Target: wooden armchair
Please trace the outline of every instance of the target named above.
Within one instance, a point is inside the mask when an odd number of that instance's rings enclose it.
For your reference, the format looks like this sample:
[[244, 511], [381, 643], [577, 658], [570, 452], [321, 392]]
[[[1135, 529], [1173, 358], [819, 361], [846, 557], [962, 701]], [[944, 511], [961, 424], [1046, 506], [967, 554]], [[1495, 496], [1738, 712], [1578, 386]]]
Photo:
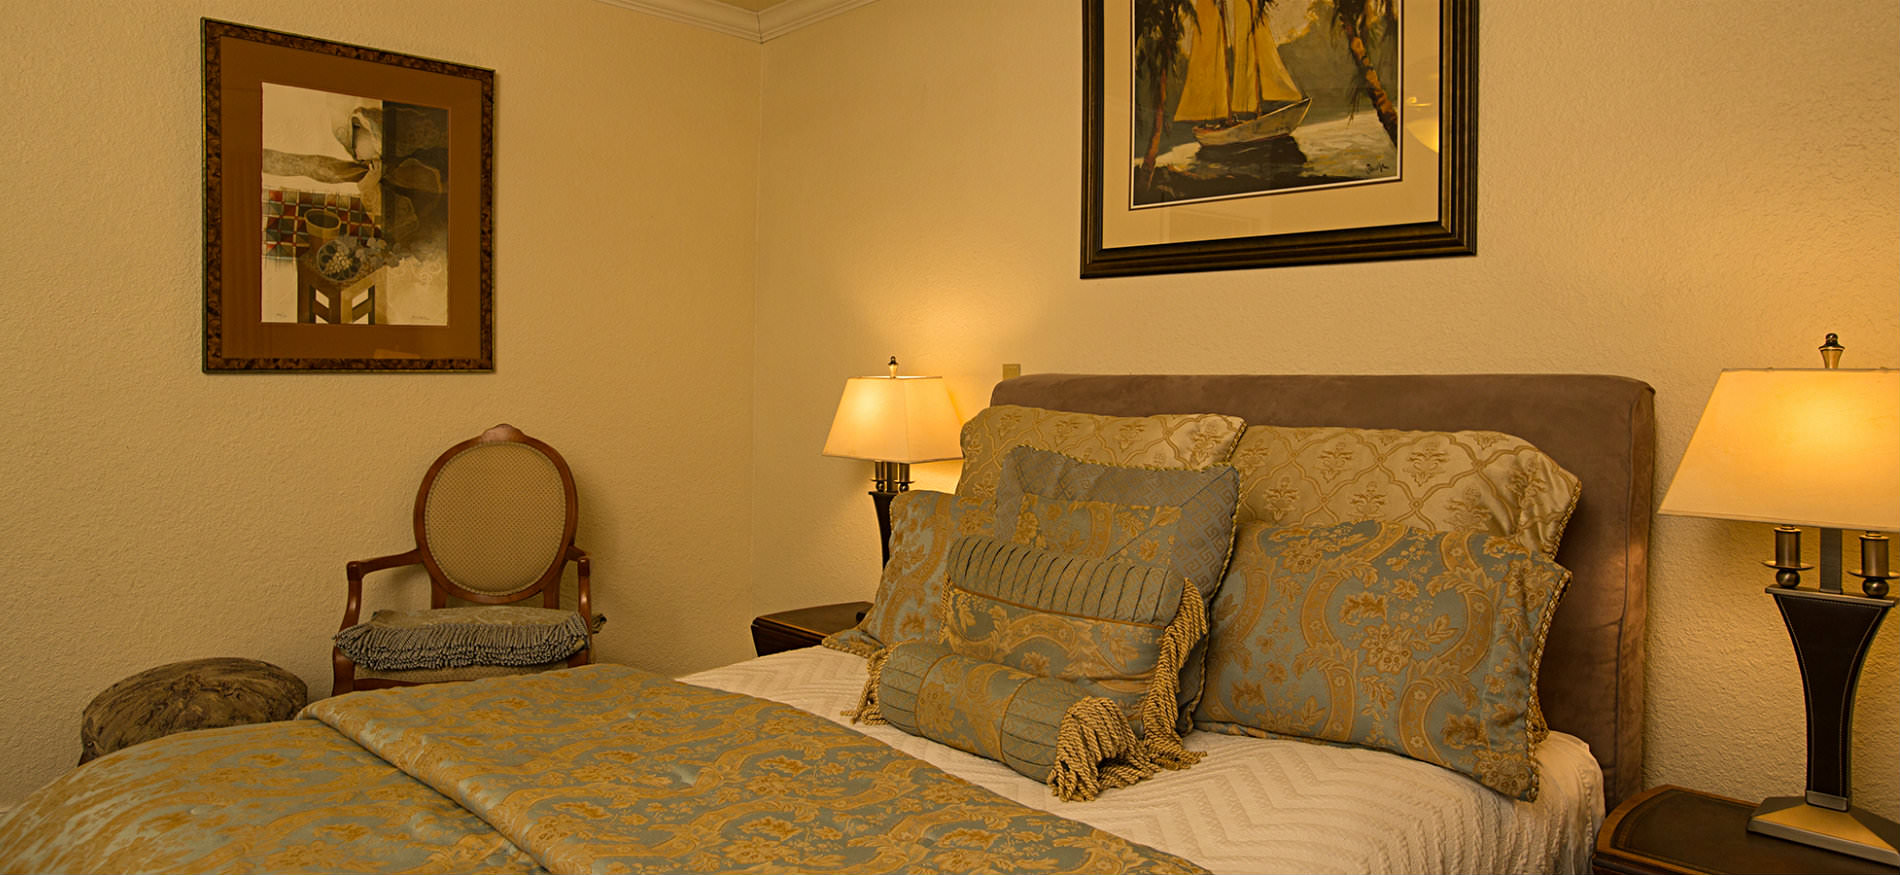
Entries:
[[[374, 668], [357, 663], [339, 646], [333, 647], [334, 695], [356, 690], [462, 680], [588, 664], [597, 621], [591, 610], [590, 557], [573, 543], [577, 518], [577, 493], [571, 471], [560, 453], [506, 423], [447, 449], [428, 469], [418, 489], [412, 518], [416, 547], [402, 553], [347, 563], [348, 594], [339, 640], [398, 628], [403, 634], [453, 619], [459, 628], [561, 624], [572, 630], [574, 611], [560, 612], [560, 582], [567, 562], [577, 567], [580, 650], [554, 661], [530, 665], [478, 663], [521, 661], [494, 658], [494, 648], [411, 646], [399, 664], [423, 667]], [[430, 611], [379, 611], [359, 629], [364, 579], [370, 572], [421, 564], [432, 583]], [[448, 609], [449, 596], [474, 603], [475, 607]], [[514, 606], [540, 594], [543, 608]]]

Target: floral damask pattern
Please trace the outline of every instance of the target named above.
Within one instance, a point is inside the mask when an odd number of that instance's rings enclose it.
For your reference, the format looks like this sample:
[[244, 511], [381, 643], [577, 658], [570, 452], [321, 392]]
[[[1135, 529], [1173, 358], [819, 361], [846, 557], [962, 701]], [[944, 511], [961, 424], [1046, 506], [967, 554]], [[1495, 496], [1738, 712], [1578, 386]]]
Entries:
[[890, 508], [892, 527], [890, 560], [885, 566], [871, 607], [857, 626], [831, 635], [822, 642], [830, 648], [865, 656], [907, 640], [936, 641], [938, 637], [938, 615], [943, 594], [948, 550], [970, 518], [969, 502], [945, 493], [919, 490], [903, 492], [893, 499]]
[[1015, 542], [1053, 551], [1098, 557], [1112, 557], [1150, 564], [1166, 561], [1173, 553], [1175, 533], [1181, 521], [1181, 508], [1177, 506], [1122, 505], [1113, 502], [1057, 499], [1046, 500], [1030, 493], [1022, 498], [1012, 535]]
[[[1237, 471], [1221, 464], [1196, 471], [1158, 470], [1092, 463], [1053, 452], [1020, 446], [1009, 453], [996, 494], [997, 534], [1030, 544], [1060, 542], [1079, 555], [1167, 565], [1187, 579], [1202, 596], [1204, 612], [1219, 587], [1231, 552], [1239, 484]], [[1176, 730], [1185, 731], [1202, 683], [1202, 643], [1186, 656], [1179, 683], [1181, 707]], [[1136, 533], [1144, 520], [1152, 526], [1148, 532]]]
[[1149, 468], [1198, 470], [1226, 460], [1246, 423], [1241, 418], [1215, 414], [1169, 414], [1140, 417], [1115, 417], [1010, 405], [988, 406], [962, 428], [961, 439], [964, 463], [956, 494], [985, 505], [994, 499], [1006, 455], [1018, 445], [1053, 451], [1088, 462]]
[[480, 818], [322, 724], [299, 720], [187, 732], [148, 741], [92, 761], [34, 793], [0, 823], [0, 872], [281, 873], [372, 872], [544, 872], [531, 856], [488, 828]]
[[1035, 546], [1065, 544], [1077, 554], [1094, 558], [1113, 558], [1172, 567], [1190, 581], [1209, 600], [1219, 584], [1230, 551], [1239, 481], [1236, 471], [1223, 465], [1195, 471], [1159, 470], [1092, 463], [1053, 452], [1021, 447], [1010, 452], [996, 495], [997, 535]]
[[1281, 526], [1316, 526], [1367, 519], [1399, 522], [1436, 532], [1472, 529], [1516, 537], [1548, 557], [1554, 555], [1579, 495], [1580, 481], [1528, 442], [1507, 434], [1479, 431], [1447, 432], [1252, 426], [1241, 436], [1231, 459], [1241, 477], [1240, 523], [1258, 520]]
[[827, 719], [765, 700], [681, 684], [621, 666], [598, 665], [532, 675], [353, 694], [321, 700], [299, 721], [166, 737], [105, 757], [38, 792], [0, 826], [0, 871], [391, 871], [716, 872], [1199, 871], [1191, 864], [1078, 823], [1013, 803]]
[[[1148, 734], [1141, 718], [1142, 703], [1160, 680], [1156, 676], [1164, 637], [1179, 612], [1187, 581], [1163, 567], [1056, 553], [979, 536], [960, 539], [951, 551], [950, 584], [945, 605], [945, 642], [955, 654], [1073, 683], [1090, 695], [1111, 699], [1141, 735]], [[1169, 683], [1167, 695], [1178, 700], [1178, 690]]]
[[1536, 797], [1537, 778], [1531, 755], [1538, 736], [1532, 724], [1535, 680], [1551, 618], [1570, 572], [1507, 537], [1479, 532], [1432, 532], [1390, 522], [1363, 521], [1311, 528], [1249, 523], [1241, 528], [1228, 578], [1213, 606], [1205, 692], [1194, 716], [1198, 727], [1237, 734], [1286, 735], [1381, 748], [1463, 772], [1501, 793], [1528, 800]]
[[1082, 688], [1067, 682], [952, 653], [943, 645], [912, 642], [893, 649], [880, 674], [879, 701], [881, 716], [899, 728], [1005, 764], [1031, 779], [1047, 782], [1056, 758], [1057, 735], [1066, 709], [1089, 695]]

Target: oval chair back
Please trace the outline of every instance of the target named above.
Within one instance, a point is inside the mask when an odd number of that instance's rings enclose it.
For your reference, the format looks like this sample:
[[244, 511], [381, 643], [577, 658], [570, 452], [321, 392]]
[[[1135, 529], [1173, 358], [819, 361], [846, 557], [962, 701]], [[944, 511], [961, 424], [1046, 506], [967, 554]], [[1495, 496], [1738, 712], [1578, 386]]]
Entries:
[[414, 514], [415, 537], [424, 563], [436, 585], [432, 600], [437, 608], [445, 605], [447, 595], [482, 604], [516, 603], [541, 592], [550, 608], [557, 605], [559, 582], [577, 524], [577, 493], [571, 472], [558, 451], [510, 426], [501, 425], [448, 449], [432, 465], [419, 488]]

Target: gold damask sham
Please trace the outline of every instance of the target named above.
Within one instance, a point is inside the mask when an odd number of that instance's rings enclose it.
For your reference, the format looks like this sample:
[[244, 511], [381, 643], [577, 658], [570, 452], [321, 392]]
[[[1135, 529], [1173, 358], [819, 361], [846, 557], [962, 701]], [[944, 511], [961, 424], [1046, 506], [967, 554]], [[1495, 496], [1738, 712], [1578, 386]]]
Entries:
[[1294, 736], [1384, 749], [1466, 774], [1510, 797], [1534, 801], [1538, 787], [1531, 713], [1537, 672], [1551, 619], [1571, 573], [1509, 537], [1478, 532], [1433, 532], [1389, 522], [1363, 521], [1311, 528], [1248, 523], [1241, 528], [1228, 577], [1213, 607], [1205, 691], [1194, 716], [1196, 727], [1235, 734]]
[[97, 760], [35, 794], [0, 826], [0, 871], [278, 871], [827, 872], [1196, 872], [1193, 864], [1060, 817], [1018, 805], [824, 718], [765, 700], [682, 684], [622, 666], [597, 665], [531, 675], [358, 693], [326, 699], [307, 708], [304, 720], [169, 736]]
[[1168, 414], [1140, 417], [1115, 417], [1010, 405], [988, 406], [962, 428], [961, 439], [964, 463], [956, 494], [986, 505], [994, 499], [1006, 455], [1018, 445], [1057, 452], [1092, 463], [1194, 471], [1226, 460], [1246, 423], [1241, 418], [1216, 414]]
[[1241, 476], [1240, 523], [1260, 520], [1279, 526], [1318, 526], [1357, 520], [1390, 521], [1436, 531], [1471, 529], [1516, 537], [1548, 558], [1554, 555], [1579, 495], [1580, 480], [1529, 443], [1512, 435], [1485, 431], [1450, 432], [1250, 426], [1242, 436], [1231, 459]]
[[1054, 795], [1068, 802], [1094, 799], [1103, 790], [1130, 785], [1164, 768], [1184, 766], [1152, 757], [1114, 701], [1092, 696], [1075, 684], [952, 653], [944, 645], [909, 642], [878, 658], [877, 698], [882, 719], [899, 729], [1004, 763], [1021, 774], [1049, 785]]
[[938, 612], [944, 589], [945, 569], [949, 546], [970, 522], [969, 502], [952, 495], [918, 489], [896, 495], [890, 506], [892, 526], [890, 561], [885, 564], [872, 606], [856, 627], [827, 636], [822, 643], [833, 649], [868, 657], [889, 646], [910, 640], [933, 641], [938, 640]]

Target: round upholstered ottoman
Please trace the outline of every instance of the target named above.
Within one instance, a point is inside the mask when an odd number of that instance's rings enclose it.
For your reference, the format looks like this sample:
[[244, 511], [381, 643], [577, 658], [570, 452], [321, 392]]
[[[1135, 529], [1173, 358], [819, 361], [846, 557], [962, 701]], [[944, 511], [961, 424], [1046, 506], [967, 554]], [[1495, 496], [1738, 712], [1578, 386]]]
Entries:
[[307, 703], [307, 687], [301, 679], [276, 665], [245, 658], [210, 658], [173, 663], [144, 671], [116, 683], [94, 698], [83, 711], [80, 764], [131, 745], [176, 732], [290, 719]]

